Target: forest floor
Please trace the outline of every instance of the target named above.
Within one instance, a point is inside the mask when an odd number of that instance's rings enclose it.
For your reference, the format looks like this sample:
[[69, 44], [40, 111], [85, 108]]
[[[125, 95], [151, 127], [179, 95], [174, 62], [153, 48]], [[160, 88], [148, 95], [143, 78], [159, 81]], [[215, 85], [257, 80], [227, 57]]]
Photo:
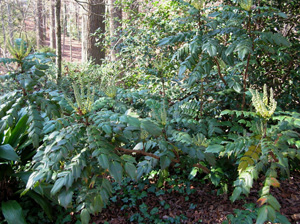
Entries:
[[[118, 193], [111, 204], [98, 215], [92, 218], [93, 222], [97, 224], [104, 223], [114, 224], [137, 223], [189, 223], [187, 224], [200, 223], [210, 224], [221, 223], [225, 220], [228, 214], [234, 214], [234, 209], [245, 209], [243, 205], [249, 203], [256, 203], [259, 197], [259, 191], [262, 187], [264, 178], [260, 178], [254, 185], [249, 196], [232, 204], [227, 194], [217, 195], [217, 189], [211, 183], [205, 184], [197, 184], [196, 182], [189, 188], [194, 190], [191, 194], [179, 192], [178, 188], [166, 185], [164, 188], [155, 192], [149, 191], [152, 185], [145, 185], [143, 190], [139, 189], [137, 185], [131, 191], [141, 192], [138, 198], [128, 198], [123, 194], [129, 194], [124, 187]], [[280, 212], [288, 218], [291, 223], [296, 224], [300, 223], [300, 172], [298, 171], [292, 173], [289, 179], [281, 180], [280, 188], [272, 188], [271, 193], [279, 202], [281, 206]], [[178, 222], [173, 221], [177, 218], [180, 218]], [[139, 222], [138, 217], [142, 217]], [[141, 195], [144, 191], [142, 198]], [[156, 216], [156, 219], [152, 218]]]

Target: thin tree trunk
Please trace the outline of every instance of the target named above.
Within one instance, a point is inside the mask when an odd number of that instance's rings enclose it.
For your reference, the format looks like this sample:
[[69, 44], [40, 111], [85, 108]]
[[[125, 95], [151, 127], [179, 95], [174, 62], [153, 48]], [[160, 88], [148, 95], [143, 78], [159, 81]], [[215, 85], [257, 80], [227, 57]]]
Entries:
[[8, 22], [8, 26], [10, 41], [12, 44], [14, 41], [14, 37], [13, 24], [11, 16], [11, 12], [10, 3], [7, 3], [7, 12]]
[[64, 54], [65, 50], [65, 42], [67, 31], [67, 10], [66, 3], [64, 3], [64, 7], [63, 22], [63, 53], [61, 54]]
[[37, 49], [40, 49], [43, 44], [43, 34], [42, 11], [42, 2], [39, 0], [37, 0], [36, 3], [36, 41]]
[[61, 77], [61, 65], [62, 61], [61, 42], [61, 27], [60, 20], [61, 4], [61, 0], [56, 0], [55, 8], [56, 20], [56, 53], [57, 57], [56, 57], [57, 75], [57, 83], [60, 83]]
[[116, 61], [117, 59], [116, 55], [117, 53], [117, 44], [119, 43], [118, 39], [119, 37], [118, 33], [120, 33], [120, 29], [122, 25], [121, 23], [122, 19], [122, 9], [121, 5], [117, 5], [116, 2], [116, 0], [109, 0], [110, 22], [110, 27], [111, 45], [111, 61]]
[[3, 43], [4, 49], [2, 49], [3, 53], [3, 56], [5, 59], [6, 55], [6, 50], [7, 52], [6, 45], [6, 34], [5, 27], [4, 14], [2, 10], [2, 6], [1, 9], [1, 19], [2, 23], [3, 39]]
[[55, 49], [56, 47], [55, 29], [55, 4], [54, 0], [50, 0], [50, 48], [51, 48]]

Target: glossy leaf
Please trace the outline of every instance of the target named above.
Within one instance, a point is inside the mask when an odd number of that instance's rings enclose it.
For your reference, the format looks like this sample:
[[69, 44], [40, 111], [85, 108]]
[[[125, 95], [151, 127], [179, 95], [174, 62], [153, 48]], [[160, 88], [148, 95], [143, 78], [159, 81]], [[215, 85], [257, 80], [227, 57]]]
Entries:
[[2, 212], [8, 224], [26, 224], [22, 209], [18, 202], [13, 200], [11, 200], [6, 202], [2, 201]]
[[17, 154], [11, 146], [12, 145], [6, 144], [4, 145], [0, 145], [0, 159], [10, 160], [14, 161], [18, 161], [19, 160], [19, 156]]

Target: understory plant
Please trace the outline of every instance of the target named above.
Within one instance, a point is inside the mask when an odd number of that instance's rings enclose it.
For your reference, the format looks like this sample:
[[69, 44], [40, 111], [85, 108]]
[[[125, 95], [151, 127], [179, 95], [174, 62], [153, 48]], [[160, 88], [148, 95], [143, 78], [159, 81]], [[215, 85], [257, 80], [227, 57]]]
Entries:
[[[31, 53], [31, 49], [23, 39], [16, 39], [13, 45], [9, 45], [9, 51], [13, 58], [1, 58], [0, 63], [9, 64], [15, 64], [16, 69], [1, 77], [0, 116], [0, 134], [1, 154], [0, 158], [1, 174], [1, 190], [2, 212], [5, 218], [8, 223], [14, 223], [17, 218], [20, 223], [26, 223], [20, 204], [20, 195], [26, 185], [28, 177], [31, 173], [31, 160], [42, 139], [42, 135], [43, 123], [45, 119], [60, 116], [59, 106], [57, 102], [53, 101], [50, 94], [45, 90], [40, 82], [45, 74], [44, 70], [48, 68], [46, 64], [52, 55], [44, 53]], [[27, 196], [32, 199], [42, 207], [50, 219], [52, 220], [51, 207], [47, 198], [42, 195], [35, 189], [27, 192]]]

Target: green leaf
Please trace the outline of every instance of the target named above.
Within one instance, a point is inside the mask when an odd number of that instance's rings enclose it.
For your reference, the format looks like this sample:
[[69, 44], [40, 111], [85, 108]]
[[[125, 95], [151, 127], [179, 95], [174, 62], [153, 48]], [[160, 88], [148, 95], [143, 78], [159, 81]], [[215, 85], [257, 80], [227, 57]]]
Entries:
[[29, 115], [24, 115], [18, 122], [14, 128], [12, 130], [10, 137], [7, 139], [5, 139], [5, 143], [9, 144], [13, 147], [15, 148], [19, 142], [21, 136], [25, 131], [27, 127], [26, 122], [27, 124], [28, 116]]
[[137, 171], [135, 166], [133, 165], [135, 164], [130, 163], [126, 163], [125, 165], [125, 169], [126, 173], [130, 176], [131, 179], [136, 180], [137, 178]]
[[178, 76], [179, 78], [183, 78], [183, 75], [187, 69], [186, 65], [181, 65], [179, 69]]
[[189, 179], [190, 180], [191, 180], [197, 175], [198, 169], [197, 167], [193, 167], [193, 168], [190, 173], [188, 177]]
[[2, 212], [8, 224], [26, 224], [25, 218], [24, 218], [23, 214], [22, 209], [18, 202], [14, 200], [9, 200], [11, 201], [3, 202], [2, 200]]
[[168, 37], [164, 38], [158, 42], [158, 46], [162, 46], [170, 43], [170, 41], [171, 37]]
[[123, 171], [122, 167], [119, 162], [113, 161], [109, 164], [109, 171], [110, 173], [113, 177], [118, 183], [121, 183], [122, 177], [122, 171]]
[[202, 50], [207, 52], [211, 57], [213, 57], [217, 55], [217, 47], [210, 41], [206, 42], [208, 43], [203, 44], [202, 49]]
[[52, 194], [50, 195], [54, 195], [63, 187], [64, 183], [64, 179], [63, 177], [58, 179], [57, 179], [53, 187], [52, 188], [50, 193]]
[[162, 132], [161, 128], [158, 127], [158, 125], [149, 120], [143, 120], [141, 124], [141, 128], [145, 130], [150, 134], [153, 136], [159, 136], [163, 133]]
[[208, 153], [220, 153], [222, 150], [223, 152], [224, 146], [216, 144], [213, 145], [210, 145], [207, 147], [205, 152]]
[[81, 212], [80, 217], [81, 219], [81, 223], [84, 224], [89, 224], [90, 219], [90, 215], [87, 209], [83, 209]]
[[266, 221], [267, 221], [268, 214], [268, 210], [266, 205], [265, 205], [261, 207], [258, 212], [258, 216], [256, 222], [256, 224], [264, 224], [265, 222]]
[[12, 147], [11, 145], [7, 144], [3, 145], [0, 145], [0, 159], [4, 159], [8, 160], [17, 161], [19, 160], [19, 157]]
[[101, 155], [97, 157], [98, 161], [98, 162], [100, 165], [101, 166], [105, 169], [108, 169], [109, 167], [109, 163], [107, 155], [103, 154], [101, 154]]
[[111, 127], [107, 124], [106, 124], [102, 126], [103, 131], [107, 134], [111, 134], [112, 132], [112, 131]]
[[58, 201], [60, 205], [61, 205], [66, 209], [69, 204], [71, 203], [73, 194], [73, 191], [67, 191], [65, 190], [61, 192], [58, 196]]
[[233, 86], [233, 89], [238, 93], [240, 93], [242, 89], [241, 85], [239, 83], [235, 82]]
[[36, 203], [39, 204], [46, 214], [51, 221], [53, 220], [52, 213], [52, 207], [49, 201], [50, 200], [48, 200], [39, 194], [31, 190], [30, 190], [25, 194], [27, 195], [35, 200]]
[[268, 213], [267, 212], [269, 220], [271, 220], [273, 223], [276, 218], [276, 213], [273, 207], [268, 205], [265, 207], [267, 207]]
[[233, 202], [238, 199], [240, 195], [242, 192], [242, 188], [240, 187], [236, 187], [233, 192], [232, 196], [230, 198], [231, 201]]
[[168, 167], [169, 167], [169, 166], [171, 162], [171, 159], [167, 156], [165, 155], [161, 157], [160, 160], [160, 165], [162, 170]]

